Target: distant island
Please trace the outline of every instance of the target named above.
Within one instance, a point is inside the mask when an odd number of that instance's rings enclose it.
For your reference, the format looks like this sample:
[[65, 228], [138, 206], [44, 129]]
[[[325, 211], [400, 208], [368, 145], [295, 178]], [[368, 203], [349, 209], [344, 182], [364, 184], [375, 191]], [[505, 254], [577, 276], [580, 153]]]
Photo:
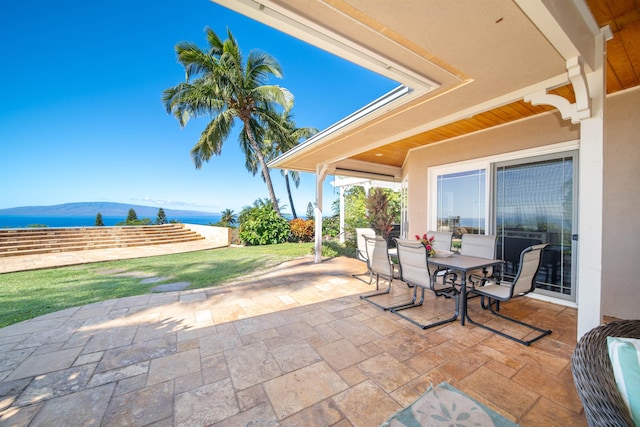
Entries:
[[[83, 216], [94, 216], [99, 213], [104, 216], [119, 216], [126, 217], [130, 209], [134, 209], [138, 217], [146, 217], [155, 218], [160, 207], [154, 207], [138, 205], [107, 202], [80, 202], [78, 203], [69, 203], [47, 206], [29, 206], [0, 209], [0, 215], [23, 216], [72, 216], [76, 217]], [[187, 210], [174, 210], [163, 208], [168, 217], [190, 217], [219, 216], [219, 213]]]

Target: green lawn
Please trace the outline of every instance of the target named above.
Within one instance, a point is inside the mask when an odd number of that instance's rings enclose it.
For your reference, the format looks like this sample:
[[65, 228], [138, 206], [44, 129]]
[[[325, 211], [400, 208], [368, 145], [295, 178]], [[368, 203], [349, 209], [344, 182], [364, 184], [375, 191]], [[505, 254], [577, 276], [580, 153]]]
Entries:
[[[67, 308], [110, 299], [148, 293], [151, 288], [160, 284], [185, 281], [191, 283], [190, 289], [215, 286], [235, 278], [276, 265], [288, 260], [311, 254], [313, 243], [288, 243], [276, 245], [228, 248], [127, 260], [96, 263], [74, 266], [40, 270], [0, 274], [0, 328], [8, 325]], [[170, 279], [150, 284], [141, 284], [141, 277], [126, 276], [127, 272], [147, 273], [157, 277], [170, 277]], [[125, 273], [120, 275], [114, 271]]]

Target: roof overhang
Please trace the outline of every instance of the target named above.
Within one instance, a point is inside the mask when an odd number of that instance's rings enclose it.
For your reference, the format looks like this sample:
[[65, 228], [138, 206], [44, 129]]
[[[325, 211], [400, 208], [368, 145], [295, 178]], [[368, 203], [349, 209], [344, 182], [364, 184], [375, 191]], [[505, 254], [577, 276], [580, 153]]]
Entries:
[[[269, 163], [271, 167], [315, 173], [320, 166], [331, 174], [367, 177], [387, 176], [400, 180], [407, 153], [415, 147], [460, 136], [445, 127], [467, 121], [480, 121], [479, 130], [505, 121], [490, 122], [481, 114], [521, 102], [529, 94], [557, 88], [563, 96], [573, 97], [566, 63], [578, 57], [587, 69], [593, 67], [595, 35], [601, 31], [583, 0], [501, 0], [444, 2], [439, 0], [404, 0], [400, 2], [374, 2], [363, 0], [213, 0], [220, 4], [398, 82], [402, 85]], [[419, 138], [429, 132], [443, 134], [437, 138]], [[553, 108], [532, 109], [531, 115]], [[512, 120], [528, 116], [525, 111], [521, 116], [514, 114]], [[403, 146], [398, 141], [411, 141]]]

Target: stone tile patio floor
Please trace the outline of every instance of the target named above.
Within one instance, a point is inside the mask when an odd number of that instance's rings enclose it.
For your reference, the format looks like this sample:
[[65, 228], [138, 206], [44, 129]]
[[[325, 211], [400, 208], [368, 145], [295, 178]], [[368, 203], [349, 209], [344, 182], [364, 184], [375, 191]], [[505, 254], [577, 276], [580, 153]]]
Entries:
[[[505, 304], [502, 310], [554, 330], [552, 335], [526, 348], [482, 329], [457, 322], [424, 331], [390, 312], [384, 312], [358, 297], [373, 288], [350, 275], [363, 270], [363, 264], [350, 258], [334, 258], [315, 265], [310, 257], [287, 263], [251, 280], [223, 287], [129, 297], [69, 309], [0, 329], [0, 426], [304, 426], [377, 426], [425, 392], [429, 386], [446, 381], [522, 426], [587, 426], [572, 379], [569, 360], [576, 340], [576, 310], [527, 298]], [[453, 301], [432, 296], [424, 307], [409, 311], [420, 320], [448, 314]], [[392, 300], [405, 300], [410, 291], [401, 281], [394, 281]], [[476, 300], [469, 304], [478, 319], [487, 319]]]

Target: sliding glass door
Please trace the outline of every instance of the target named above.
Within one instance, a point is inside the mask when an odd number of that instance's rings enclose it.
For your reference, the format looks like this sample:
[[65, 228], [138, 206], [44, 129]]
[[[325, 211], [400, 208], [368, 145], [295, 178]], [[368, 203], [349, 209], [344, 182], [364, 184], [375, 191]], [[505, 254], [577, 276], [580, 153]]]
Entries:
[[574, 179], [576, 167], [573, 155], [566, 155], [498, 163], [494, 165], [495, 197], [494, 209], [495, 221], [495, 230], [498, 241], [498, 256], [505, 260], [505, 275], [514, 275], [518, 268], [520, 252], [526, 247], [541, 243], [548, 243], [543, 256], [543, 262], [537, 278], [537, 292], [568, 300], [575, 300], [574, 289], [572, 285], [573, 269], [574, 199]]
[[577, 227], [575, 213], [577, 151], [565, 151], [543, 156], [521, 156], [517, 159], [495, 158], [471, 164], [451, 165], [433, 168], [430, 173], [432, 189], [431, 220], [430, 226], [440, 231], [452, 231], [454, 235], [454, 248], [460, 245], [460, 238], [463, 233], [486, 234], [495, 234], [497, 238], [497, 256], [505, 260], [505, 275], [513, 277], [518, 270], [520, 253], [526, 247], [540, 243], [548, 243], [537, 279], [537, 293], [568, 300], [575, 301], [573, 236]]

